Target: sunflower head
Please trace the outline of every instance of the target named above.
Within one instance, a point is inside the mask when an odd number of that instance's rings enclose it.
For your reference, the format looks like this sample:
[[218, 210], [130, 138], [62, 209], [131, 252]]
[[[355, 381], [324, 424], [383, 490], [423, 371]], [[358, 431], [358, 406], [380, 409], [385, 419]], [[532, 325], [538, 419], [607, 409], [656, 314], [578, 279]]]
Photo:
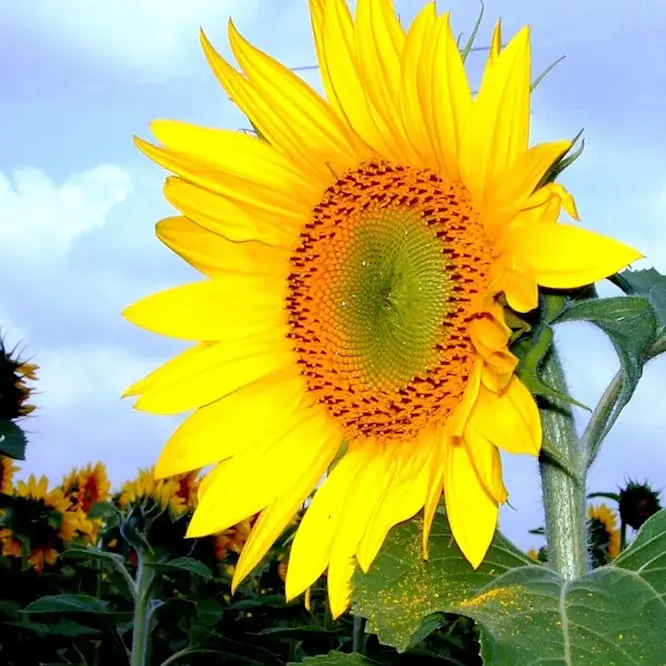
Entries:
[[[161, 479], [210, 466], [188, 534], [197, 537], [223, 532], [260, 511], [256, 529], [234, 572], [235, 585], [254, 568], [312, 491], [319, 487], [293, 540], [286, 586], [289, 599], [303, 592], [328, 568], [330, 602], [335, 616], [346, 608], [354, 558], [367, 571], [391, 527], [424, 509], [424, 547], [443, 488], [447, 515], [455, 539], [472, 566], [479, 566], [495, 533], [500, 504], [507, 499], [498, 449], [537, 456], [543, 442], [539, 413], [532, 395], [517, 376], [505, 306], [521, 314], [537, 308], [540, 287], [568, 290], [605, 278], [642, 256], [623, 244], [559, 220], [562, 211], [577, 219], [574, 198], [560, 185], [548, 181], [553, 166], [572, 147], [569, 140], [529, 146], [531, 63], [529, 30], [525, 27], [502, 49], [498, 26], [478, 94], [473, 95], [449, 20], [430, 2], [408, 28], [401, 25], [390, 0], [358, 0], [354, 17], [344, 0], [309, 0], [314, 37], [325, 99], [287, 68], [247, 42], [230, 23], [229, 44], [241, 71], [237, 71], [202, 37], [204, 51], [221, 85], [263, 138], [167, 121], [152, 123], [156, 146], [137, 139], [139, 149], [175, 175], [166, 182], [165, 197], [183, 214], [158, 223], [157, 237], [205, 275], [205, 280], [159, 293], [130, 306], [123, 314], [140, 327], [194, 343], [193, 347], [128, 389], [124, 395], [139, 395], [136, 408], [164, 415], [194, 411], [169, 440], [155, 468]], [[347, 447], [322, 485], [318, 486], [344, 443]], [[407, 503], [397, 499], [405, 487], [412, 488]]]
[[15, 485], [11, 501], [5, 509], [0, 519], [2, 527], [3, 554], [10, 557], [19, 558], [26, 556], [28, 565], [41, 572], [45, 566], [54, 564], [64, 543], [72, 541], [76, 538], [80, 527], [80, 518], [76, 512], [71, 511], [71, 503], [60, 488], [48, 490], [48, 479], [44, 476], [38, 479], [32, 474], [27, 481], [18, 481]]
[[0, 338], [0, 420], [13, 420], [28, 415], [36, 408], [28, 402], [32, 390], [28, 385], [28, 381], [37, 379], [38, 365], [22, 361], [17, 355], [15, 350], [9, 351]]
[[598, 565], [606, 564], [618, 556], [621, 548], [621, 535], [617, 525], [616, 514], [604, 503], [588, 506], [588, 515], [590, 550], [593, 561]]
[[107, 501], [110, 497], [110, 482], [104, 464], [98, 461], [94, 465], [90, 463], [80, 469], [72, 469], [64, 478], [62, 484], [63, 492], [70, 497], [75, 507], [87, 514], [94, 504]]
[[168, 511], [172, 516], [177, 517], [184, 515], [188, 510], [187, 498], [183, 494], [180, 480], [176, 478], [156, 479], [153, 468], [139, 470], [138, 477], [122, 485], [118, 501], [119, 508], [126, 508], [133, 504], [142, 506], [146, 512], [150, 512], [156, 508], [162, 511]]
[[13, 481], [15, 473], [17, 472], [19, 468], [13, 459], [5, 456], [0, 456], [0, 494], [11, 494], [13, 487]]
[[630, 480], [624, 488], [620, 489], [619, 498], [619, 511], [621, 520], [626, 524], [636, 530], [640, 528], [649, 518], [661, 509], [660, 498], [660, 493], [653, 490], [647, 482], [640, 483]]

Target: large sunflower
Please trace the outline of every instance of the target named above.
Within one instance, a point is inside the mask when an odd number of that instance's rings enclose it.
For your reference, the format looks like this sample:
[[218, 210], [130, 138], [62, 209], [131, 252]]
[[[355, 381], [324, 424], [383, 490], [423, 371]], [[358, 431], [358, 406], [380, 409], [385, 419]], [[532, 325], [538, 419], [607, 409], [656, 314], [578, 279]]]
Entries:
[[196, 410], [170, 438], [155, 468], [161, 477], [216, 464], [204, 480], [189, 535], [218, 533], [261, 510], [233, 577], [236, 585], [254, 567], [336, 459], [336, 463], [314, 497], [293, 541], [286, 586], [289, 599], [303, 592], [327, 569], [332, 612], [337, 616], [346, 608], [355, 559], [367, 570], [390, 528], [424, 508], [424, 547], [443, 488], [448, 518], [459, 546], [474, 568], [481, 562], [495, 531], [499, 504], [506, 500], [498, 449], [537, 456], [542, 438], [538, 410], [530, 393], [514, 374], [517, 361], [507, 348], [510, 332], [497, 298], [503, 292], [510, 307], [522, 313], [537, 307], [538, 286], [566, 289], [588, 284], [613, 273], [640, 257], [632, 248], [574, 225], [557, 223], [561, 208], [576, 217], [573, 199], [560, 185], [539, 186], [545, 173], [570, 146], [569, 140], [529, 147], [530, 85], [529, 30], [524, 27], [502, 51], [498, 24], [478, 95], [473, 96], [447, 15], [437, 16], [434, 2], [427, 5], [405, 32], [389, 0], [358, 0], [354, 20], [344, 0], [310, 0], [312, 24], [326, 100], [289, 70], [245, 41], [230, 23], [229, 41], [242, 73], [225, 61], [202, 36], [203, 48], [219, 83], [264, 138], [167, 121], [151, 125], [161, 148], [137, 139], [140, 150], [177, 176], [166, 179], [165, 196], [183, 215], [158, 222], [157, 237], [206, 276], [206, 280], [157, 293], [123, 312], [130, 321], [154, 332], [197, 343], [126, 391], [139, 397], [135, 408], [163, 415]]

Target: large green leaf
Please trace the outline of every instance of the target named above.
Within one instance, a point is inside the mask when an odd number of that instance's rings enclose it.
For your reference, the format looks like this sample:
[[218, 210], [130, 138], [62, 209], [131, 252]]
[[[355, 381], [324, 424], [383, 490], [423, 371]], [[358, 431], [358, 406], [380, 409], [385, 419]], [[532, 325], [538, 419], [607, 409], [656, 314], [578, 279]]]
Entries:
[[646, 523], [634, 543], [617, 561], [617, 565], [601, 567], [575, 581], [564, 581], [544, 566], [526, 565], [526, 559], [500, 536], [496, 538], [484, 563], [476, 572], [465, 562], [451, 538], [450, 531], [443, 516], [436, 516], [430, 550], [430, 561], [424, 562], [419, 554], [421, 520], [410, 521], [394, 529], [369, 573], [355, 576], [354, 611], [368, 618], [368, 630], [378, 634], [380, 640], [402, 651], [408, 647], [425, 618], [437, 612], [451, 612], [472, 617], [480, 628], [484, 666], [639, 666], [657, 666], [664, 664], [663, 629], [666, 625], [666, 553], [666, 511], [662, 511]]
[[622, 410], [630, 400], [642, 375], [648, 349], [655, 339], [657, 331], [657, 320], [654, 309], [645, 297], [637, 296], [627, 296], [614, 298], [585, 300], [572, 303], [555, 321], [559, 322], [576, 321], [586, 321], [594, 324], [603, 330], [610, 338], [615, 348], [621, 363], [621, 383], [610, 404], [603, 404], [604, 410], [601, 418], [595, 413], [591, 422], [592, 428], [585, 433], [584, 440], [586, 448], [593, 458], [601, 443], [614, 424]]
[[11, 420], [5, 419], [0, 421], [0, 454], [4, 455], [17, 460], [25, 460], [25, 452], [27, 441], [25, 434], [21, 428]]

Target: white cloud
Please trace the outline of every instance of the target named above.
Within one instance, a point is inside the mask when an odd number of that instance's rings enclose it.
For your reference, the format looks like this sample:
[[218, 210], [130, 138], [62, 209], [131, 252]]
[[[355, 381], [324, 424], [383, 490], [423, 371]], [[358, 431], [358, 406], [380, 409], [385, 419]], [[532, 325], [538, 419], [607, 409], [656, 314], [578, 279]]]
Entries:
[[85, 0], [61, 0], [57, 3], [43, 2], [37, 12], [29, 4], [18, 3], [0, 13], [0, 18], [22, 30], [38, 32], [41, 39], [58, 41], [76, 54], [92, 56], [117, 66], [141, 70], [144, 74], [157, 73], [164, 74], [182, 68], [184, 56], [189, 57], [195, 50], [198, 54], [198, 30], [200, 26], [224, 25], [230, 16], [240, 23], [253, 20], [259, 14], [260, 0], [137, 0], [117, 0], [113, 5]]
[[62, 410], [80, 407], [103, 406], [119, 400], [122, 393], [129, 385], [144, 376], [166, 360], [147, 356], [137, 355], [124, 348], [88, 345], [84, 347], [78, 346], [64, 346], [40, 352], [38, 360], [40, 368], [39, 375], [39, 395], [36, 402], [40, 408], [47, 411]]
[[31, 263], [42, 265], [66, 254], [73, 239], [84, 232], [102, 227], [112, 207], [125, 200], [131, 190], [131, 179], [128, 173], [116, 166], [102, 164], [84, 172], [72, 175], [63, 184], [57, 184], [39, 169], [32, 167], [16, 170], [10, 179], [0, 171], [0, 249], [0, 255], [11, 263], [13, 257], [21, 262], [22, 268]]

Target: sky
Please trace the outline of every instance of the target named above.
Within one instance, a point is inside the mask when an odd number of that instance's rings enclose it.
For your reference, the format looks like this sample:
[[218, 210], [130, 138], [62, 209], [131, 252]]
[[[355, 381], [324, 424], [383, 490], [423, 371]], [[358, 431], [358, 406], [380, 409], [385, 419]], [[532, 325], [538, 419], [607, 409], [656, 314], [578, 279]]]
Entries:
[[[36, 414], [24, 422], [30, 443], [21, 475], [46, 473], [56, 482], [70, 467], [101, 459], [116, 485], [136, 474], [136, 468], [153, 464], [163, 443], [181, 419], [139, 413], [119, 397], [124, 388], [171, 357], [183, 345], [134, 328], [119, 315], [129, 303], [158, 290], [197, 279], [197, 275], [154, 237], [154, 222], [174, 213], [162, 197], [163, 172], [134, 149], [132, 135], [148, 137], [148, 122], [161, 117], [238, 130], [249, 126], [209, 73], [197, 39], [200, 25], [221, 54], [230, 56], [226, 30], [230, 16], [245, 38], [291, 67], [316, 65], [306, 0], [117, 0], [112, 6], [81, 0], [28, 0], [0, 5], [0, 157], [0, 328], [9, 346], [18, 343], [40, 367]], [[489, 0], [477, 45], [488, 45], [494, 20], [502, 16], [507, 38], [525, 24], [532, 26], [534, 76], [562, 55], [567, 56], [537, 89], [533, 99], [532, 142], [571, 138], [584, 127], [587, 150], [562, 180], [575, 195], [584, 225], [634, 245], [649, 257], [640, 265], [666, 271], [666, 61], [666, 5], [649, 1], [581, 0]], [[650, 479], [656, 487], [666, 487], [665, 425], [666, 358], [650, 363], [632, 402], [624, 411], [590, 474], [590, 489], [614, 491], [626, 476]], [[557, 337], [575, 398], [594, 405], [619, 366], [612, 346], [600, 331], [580, 323], [560, 326]], [[500, 527], [523, 548], [539, 542], [526, 531], [543, 523], [537, 466], [532, 458], [510, 457], [503, 459], [511, 506], [503, 507]], [[438, 10], [451, 9], [454, 31], [469, 34], [479, 7], [469, 0], [452, 0]], [[396, 0], [396, 9], [405, 25], [422, 6], [422, 0]], [[478, 82], [484, 55], [473, 52], [468, 62], [471, 77]], [[302, 77], [319, 89], [318, 71], [306, 70]]]

